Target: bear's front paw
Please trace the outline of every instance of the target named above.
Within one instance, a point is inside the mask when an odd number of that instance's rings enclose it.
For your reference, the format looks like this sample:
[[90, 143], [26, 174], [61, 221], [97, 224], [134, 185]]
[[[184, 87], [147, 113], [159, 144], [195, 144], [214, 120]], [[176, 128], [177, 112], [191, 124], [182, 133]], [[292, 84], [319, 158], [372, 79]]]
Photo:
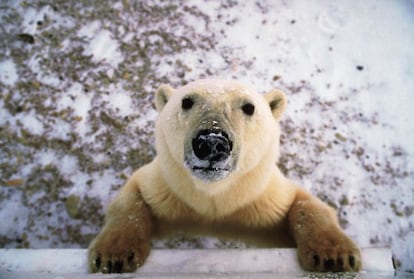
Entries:
[[298, 254], [300, 262], [303, 268], [309, 271], [324, 272], [358, 272], [361, 268], [361, 255], [358, 246], [342, 232], [338, 232], [334, 233], [330, 232], [328, 233], [320, 233], [317, 237], [308, 239], [308, 240], [302, 242], [298, 247]]
[[150, 252], [150, 240], [141, 240], [134, 230], [130, 231], [126, 228], [113, 228], [107, 227], [102, 231], [90, 245], [88, 253], [88, 263], [90, 272], [114, 273], [133, 272], [144, 263]]

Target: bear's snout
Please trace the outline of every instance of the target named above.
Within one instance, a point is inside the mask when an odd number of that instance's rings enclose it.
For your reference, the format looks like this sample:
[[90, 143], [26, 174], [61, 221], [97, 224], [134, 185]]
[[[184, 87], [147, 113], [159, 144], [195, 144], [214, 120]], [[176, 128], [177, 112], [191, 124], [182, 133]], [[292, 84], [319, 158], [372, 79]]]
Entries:
[[231, 139], [231, 136], [222, 129], [216, 128], [210, 128], [208, 129], [202, 129], [196, 132], [185, 145], [185, 156], [184, 154], [185, 165], [192, 173], [196, 177], [208, 182], [212, 182], [220, 180], [226, 177], [229, 173], [233, 171], [236, 165], [237, 157], [233, 150], [233, 143]]
[[205, 129], [207, 130], [202, 130], [193, 138], [192, 143], [193, 152], [197, 158], [204, 161], [208, 161], [212, 164], [222, 161], [226, 160], [230, 156], [232, 149], [232, 143], [227, 133], [221, 130], [217, 130]]

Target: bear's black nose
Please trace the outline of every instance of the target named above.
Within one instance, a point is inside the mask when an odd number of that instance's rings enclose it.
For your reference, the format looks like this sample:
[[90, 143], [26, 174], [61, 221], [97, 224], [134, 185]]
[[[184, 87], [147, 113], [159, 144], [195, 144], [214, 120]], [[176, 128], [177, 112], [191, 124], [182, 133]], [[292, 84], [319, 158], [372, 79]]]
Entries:
[[201, 160], [207, 160], [211, 163], [222, 161], [228, 158], [232, 150], [232, 144], [227, 133], [221, 130], [212, 130], [208, 129], [206, 130], [201, 130], [192, 141], [192, 146], [195, 156]]

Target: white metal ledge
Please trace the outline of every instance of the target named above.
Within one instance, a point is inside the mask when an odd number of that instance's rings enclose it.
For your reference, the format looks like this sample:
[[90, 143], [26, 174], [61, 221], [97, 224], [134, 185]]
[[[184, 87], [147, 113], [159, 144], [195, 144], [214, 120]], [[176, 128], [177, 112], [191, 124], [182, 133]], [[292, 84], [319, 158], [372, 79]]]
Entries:
[[[84, 249], [0, 249], [0, 278], [96, 278], [181, 278], [185, 277], [210, 278], [284, 278], [301, 277], [306, 273], [300, 268], [296, 254], [296, 249], [222, 249], [170, 250], [153, 250], [144, 266], [135, 273], [131, 274], [119, 275], [88, 274], [86, 261], [88, 252]], [[391, 250], [383, 248], [367, 248], [362, 250], [363, 264], [363, 271], [358, 278], [363, 278], [365, 274], [375, 274], [378, 279], [394, 275]], [[318, 278], [314, 274], [311, 278]]]

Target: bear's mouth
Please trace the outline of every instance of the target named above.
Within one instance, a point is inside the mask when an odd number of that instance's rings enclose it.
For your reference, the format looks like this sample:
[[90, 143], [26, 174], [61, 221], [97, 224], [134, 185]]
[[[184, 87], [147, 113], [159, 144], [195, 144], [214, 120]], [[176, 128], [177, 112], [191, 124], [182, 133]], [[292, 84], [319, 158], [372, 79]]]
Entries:
[[199, 166], [189, 166], [194, 176], [199, 178], [200, 179], [208, 182], [212, 182], [220, 180], [226, 177], [231, 171], [231, 169], [227, 167], [223, 167], [205, 166], [207, 167]]
[[211, 172], [226, 171], [230, 171], [230, 169], [228, 168], [220, 168], [214, 167], [208, 166], [210, 167], [193, 166], [192, 169], [194, 171], [200, 171]]

